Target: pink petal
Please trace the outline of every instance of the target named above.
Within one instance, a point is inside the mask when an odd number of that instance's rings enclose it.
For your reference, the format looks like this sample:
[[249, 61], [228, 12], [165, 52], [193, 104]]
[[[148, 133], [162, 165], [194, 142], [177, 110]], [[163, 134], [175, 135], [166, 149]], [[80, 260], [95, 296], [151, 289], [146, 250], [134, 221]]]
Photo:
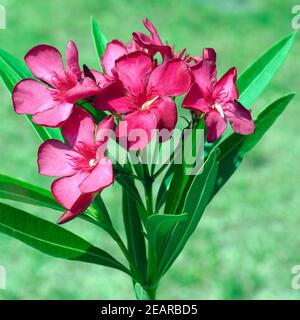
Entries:
[[66, 62], [67, 70], [68, 74], [70, 72], [74, 73], [77, 77], [80, 77], [81, 76], [81, 72], [79, 64], [78, 50], [76, 45], [73, 41], [69, 41], [67, 46], [66, 53]]
[[106, 86], [107, 85], [113, 81], [107, 76], [102, 73], [92, 69], [90, 70], [95, 79], [96, 82], [99, 87], [102, 88]]
[[39, 174], [47, 176], [68, 176], [72, 175], [76, 173], [71, 161], [72, 157], [77, 156], [77, 153], [75, 152], [69, 147], [60, 141], [51, 139], [45, 142], [39, 147], [38, 154], [38, 164]]
[[177, 121], [177, 110], [175, 102], [170, 98], [168, 96], [167, 98], [159, 99], [155, 104], [153, 108], [157, 117], [159, 120], [158, 125], [158, 129], [163, 130], [161, 129], [166, 129], [170, 131], [171, 132], [175, 128]]
[[129, 53], [140, 50], [141, 52], [143, 48], [141, 48], [137, 42], [133, 39], [131, 39], [128, 43], [126, 47], [127, 48], [127, 52]]
[[195, 81], [201, 89], [201, 90], [205, 96], [206, 97], [212, 96], [211, 95], [213, 91], [213, 88], [216, 82], [216, 66], [213, 60], [202, 60], [201, 62], [191, 68]]
[[58, 127], [62, 126], [65, 121], [69, 118], [72, 112], [73, 108], [73, 104], [65, 103], [58, 103], [51, 109], [34, 114], [32, 118], [32, 121], [37, 124], [42, 126], [53, 127]]
[[218, 111], [212, 111], [208, 113], [207, 113], [205, 117], [205, 122], [207, 129], [207, 140], [208, 142], [212, 142], [218, 139], [222, 134], [225, 130], [227, 126], [227, 123], [225, 119], [220, 115]]
[[91, 203], [93, 200], [93, 195], [91, 194], [82, 194], [78, 199], [71, 209], [72, 210], [67, 210], [60, 218], [58, 221], [58, 224], [62, 224], [67, 222], [73, 219], [79, 215], [88, 208]]
[[64, 207], [70, 210], [82, 195], [81, 191], [79, 190], [79, 186], [81, 183], [88, 175], [86, 172], [81, 172], [81, 171], [69, 177], [64, 177], [56, 180], [52, 183], [51, 187], [51, 191], [55, 199]]
[[110, 116], [104, 118], [98, 125], [96, 133], [96, 142], [97, 144], [101, 144], [106, 143], [108, 139], [111, 135], [114, 127], [114, 120], [113, 116], [110, 115]]
[[201, 89], [197, 83], [194, 83], [191, 87], [184, 99], [182, 103], [183, 107], [186, 108], [201, 112], [209, 112], [210, 108], [210, 104], [209, 103], [206, 99]]
[[112, 184], [114, 180], [113, 175], [112, 163], [110, 159], [106, 158], [102, 158], [94, 168], [89, 175], [79, 186], [80, 192], [85, 193], [98, 192], [102, 190], [106, 187]]
[[152, 40], [157, 44], [163, 45], [162, 44], [162, 42], [158, 34], [157, 30], [153, 24], [146, 18], [144, 18], [143, 23], [147, 30], [150, 32]]
[[97, 85], [95, 81], [90, 78], [87, 77], [82, 80], [78, 82], [75, 86], [66, 93], [66, 101], [73, 104], [74, 103], [82, 99], [83, 99], [95, 96], [97, 94], [101, 91], [100, 87]]
[[117, 74], [124, 87], [129, 93], [135, 97], [141, 95], [145, 92], [146, 88], [146, 84], [149, 76], [152, 70], [152, 59], [145, 53], [141, 51], [136, 51], [138, 52], [133, 52], [120, 58], [116, 61], [115, 68]]
[[143, 21], [144, 25], [150, 33], [151, 36], [146, 35], [143, 33], [139, 32], [135, 32], [133, 33], [133, 37], [134, 41], [138, 44], [139, 47], [147, 49], [149, 54], [153, 56], [158, 52], [162, 55], [163, 59], [164, 60], [173, 58], [173, 55], [172, 50], [169, 45], [164, 45], [161, 40], [156, 29], [152, 23], [147, 19], [145, 18]]
[[102, 89], [102, 90], [95, 98], [93, 102], [93, 106], [99, 110], [108, 111], [119, 114], [125, 114], [133, 111], [136, 108], [132, 104], [131, 100], [125, 96], [125, 92], [123, 87], [120, 81], [114, 81]]
[[52, 108], [58, 104], [53, 101], [50, 89], [44, 84], [36, 80], [30, 79], [21, 80], [14, 88], [12, 95], [12, 99], [14, 107], [16, 113], [21, 114], [33, 114], [47, 110]]
[[119, 58], [126, 54], [127, 54], [127, 50], [125, 44], [122, 42], [118, 40], [112, 40], [111, 42], [107, 44], [106, 50], [104, 54], [101, 59], [101, 63], [103, 68], [107, 75], [112, 76], [114, 76], [113, 75], [112, 71], [115, 66], [115, 61]]
[[64, 124], [62, 128], [62, 133], [66, 141], [71, 148], [82, 146], [80, 145], [94, 146], [94, 142], [95, 126], [93, 119], [88, 112], [83, 109], [78, 107], [74, 107], [74, 110], [72, 114], [69, 118]]
[[158, 120], [155, 114], [152, 110], [147, 110], [143, 111], [137, 111], [125, 116], [123, 120], [119, 124], [119, 125], [116, 129], [116, 137], [118, 137], [121, 144], [125, 146], [125, 140], [127, 143], [128, 149], [133, 150], [141, 150], [145, 148], [152, 138], [154, 132], [153, 130], [157, 129]]
[[178, 96], [182, 94], [187, 91], [190, 85], [191, 81], [191, 76], [188, 68], [185, 63], [177, 59], [174, 59], [166, 61], [153, 70], [150, 76], [148, 84], [148, 93], [154, 93], [162, 97], [167, 96]]
[[255, 125], [252, 119], [250, 111], [243, 107], [239, 102], [235, 101], [232, 103], [227, 104], [225, 108], [224, 107], [224, 112], [227, 119], [230, 123], [233, 130], [238, 133], [243, 135], [247, 135], [253, 133], [255, 129]]
[[157, 43], [154, 41], [148, 36], [142, 33], [138, 32], [133, 32], [133, 36], [134, 40], [140, 48], [142, 48], [146, 49], [148, 54], [153, 57], [158, 51], [160, 53], [163, 59], [163, 61], [170, 59], [174, 57], [172, 50], [170, 46]]
[[217, 83], [215, 87], [214, 95], [217, 99], [217, 102], [226, 102], [236, 100], [238, 97], [238, 92], [236, 86], [237, 73], [236, 68], [233, 67], [225, 73], [222, 77]]
[[208, 60], [213, 60], [211, 61], [216, 62], [216, 53], [214, 49], [212, 48], [205, 48], [203, 49], [202, 58]]
[[48, 45], [39, 45], [32, 48], [26, 55], [24, 59], [28, 67], [34, 76], [35, 77], [53, 86], [55, 86], [52, 80], [53, 75], [57, 75], [60, 78], [64, 78], [65, 76], [64, 68], [61, 55], [59, 51], [55, 47]]

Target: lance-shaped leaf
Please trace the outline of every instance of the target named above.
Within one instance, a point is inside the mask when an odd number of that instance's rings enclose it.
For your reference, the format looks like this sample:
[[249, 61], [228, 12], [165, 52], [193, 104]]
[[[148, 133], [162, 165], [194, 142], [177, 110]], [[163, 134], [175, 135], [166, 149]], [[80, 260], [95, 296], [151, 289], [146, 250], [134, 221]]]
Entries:
[[190, 131], [186, 130], [183, 133], [183, 141], [182, 145], [179, 145], [177, 150], [178, 150], [174, 156], [174, 167], [173, 172], [174, 172], [169, 189], [166, 196], [166, 204], [164, 209], [164, 213], [169, 214], [174, 214], [182, 212], [182, 206], [184, 202], [185, 198], [186, 190], [189, 186], [192, 181], [192, 176], [196, 175], [193, 173], [192, 175], [187, 172], [190, 170], [196, 170], [199, 165], [203, 156], [203, 146], [204, 120], [202, 117], [194, 128]]
[[106, 252], [92, 245], [88, 242], [80, 237], [61, 227], [50, 222], [34, 216], [24, 211], [12, 207], [2, 203], [0, 203], [0, 232], [8, 235], [19, 240], [28, 245], [42, 252], [55, 257], [71, 260], [75, 260], [102, 265], [117, 269], [129, 274], [131, 274], [129, 270]]
[[135, 265], [138, 269], [143, 279], [146, 279], [147, 266], [146, 249], [143, 227], [141, 221], [136, 202], [132, 199], [124, 187], [122, 193], [122, 200], [123, 218], [126, 234], [128, 251], [131, 256], [133, 261]]
[[161, 251], [165, 244], [164, 242], [168, 237], [176, 224], [187, 219], [188, 215], [185, 213], [183, 214], [174, 215], [172, 214], [155, 214], [148, 217], [146, 222], [147, 236], [153, 247], [155, 251], [155, 255], [159, 258], [161, 254]]
[[[32, 76], [24, 63], [3, 50], [0, 48], [0, 76], [4, 84], [10, 93], [11, 94], [14, 87], [19, 81], [25, 78], [32, 78]], [[42, 127], [35, 124], [31, 121], [31, 116], [28, 115], [27, 118], [34, 129], [38, 135], [41, 139], [43, 141], [50, 139], [55, 139], [62, 140], [62, 137], [60, 129], [48, 128]]]
[[139, 192], [134, 182], [134, 178], [129, 176], [132, 172], [133, 171], [127, 172], [130, 174], [125, 174], [121, 166], [117, 163], [115, 163], [113, 168], [117, 169], [117, 173], [115, 176], [116, 181], [124, 188], [125, 188], [128, 194], [131, 197], [132, 201], [135, 201], [138, 207], [139, 212], [141, 217], [145, 217], [146, 215], [146, 210], [144, 204], [142, 200]]
[[[61, 206], [53, 197], [51, 193], [47, 190], [43, 188], [22, 181], [17, 179], [0, 174], [0, 199], [6, 199], [29, 204], [37, 206], [45, 207], [64, 212], [66, 209]], [[80, 215], [80, 217], [93, 223], [100, 226], [106, 230], [110, 227], [111, 223], [109, 220], [109, 217], [102, 199], [99, 193], [91, 205], [85, 212]]]
[[174, 172], [174, 168], [173, 163], [171, 163], [165, 174], [163, 178], [157, 194], [156, 206], [155, 207], [155, 212], [159, 212], [159, 211], [165, 202], [166, 200], [167, 193], [169, 189], [171, 182], [173, 178]]
[[265, 88], [271, 80], [281, 65], [284, 61], [291, 47], [295, 37], [296, 33], [292, 33], [292, 34], [284, 38], [278, 42], [268, 50], [257, 60], [248, 67], [245, 70], [239, 77], [237, 81], [237, 86], [240, 94], [239, 101], [248, 108]]
[[47, 190], [31, 184], [22, 181], [17, 179], [0, 174], [0, 199], [6, 199], [26, 203], [39, 206], [46, 207], [61, 211], [66, 210], [56, 202], [51, 193]]
[[260, 140], [263, 136], [285, 109], [294, 96], [294, 94], [290, 94], [280, 98], [267, 107], [264, 111], [260, 113], [255, 122], [256, 128], [253, 134], [245, 136], [233, 133], [217, 147], [220, 148], [219, 166], [216, 184], [212, 197], [213, 197], [232, 175], [239, 166], [243, 159], [245, 154], [253, 148]]
[[[99, 59], [99, 63], [100, 63], [100, 59], [104, 53], [106, 48], [107, 42], [107, 41], [99, 26], [93, 18], [92, 16], [91, 18], [91, 26], [92, 36], [93, 40], [97, 55]], [[100, 65], [101, 69], [102, 69], [101, 63]]]
[[187, 192], [182, 211], [187, 214], [187, 218], [183, 221], [176, 224], [167, 242], [166, 246], [160, 259], [158, 277], [161, 277], [169, 268], [183, 249], [186, 243], [196, 228], [201, 218], [213, 191], [218, 168], [217, 158], [219, 151], [217, 150], [211, 153], [204, 165], [202, 173], [199, 173], [192, 182]]

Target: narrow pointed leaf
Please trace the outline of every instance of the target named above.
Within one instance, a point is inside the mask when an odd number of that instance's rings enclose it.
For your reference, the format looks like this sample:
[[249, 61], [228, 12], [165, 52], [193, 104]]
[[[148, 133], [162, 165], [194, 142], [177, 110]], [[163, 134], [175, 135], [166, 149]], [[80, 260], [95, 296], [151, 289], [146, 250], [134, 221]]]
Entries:
[[[174, 172], [169, 189], [166, 195], [166, 204], [164, 210], [164, 214], [174, 214], [182, 212], [182, 206], [185, 200], [186, 189], [188, 189], [193, 177], [187, 174], [187, 170], [190, 170], [194, 166], [189, 165], [195, 160], [193, 157], [194, 155], [199, 161], [203, 156], [203, 136], [204, 120], [205, 119], [201, 118], [198, 123], [192, 131], [192, 132], [185, 134], [185, 139], [184, 139], [182, 155], [180, 157], [180, 153], [177, 154], [181, 159], [181, 163], [176, 163], [176, 154], [174, 158], [174, 167], [173, 172]], [[200, 138], [202, 138], [201, 141], [198, 141], [199, 135], [199, 130], [201, 134]]]
[[271, 80], [277, 71], [284, 61], [291, 47], [297, 33], [292, 33], [292, 34], [284, 38], [278, 42], [268, 50], [257, 60], [248, 67], [239, 77], [237, 81], [237, 85], [240, 93], [239, 101], [248, 108], [265, 88]]
[[97, 55], [99, 59], [99, 62], [101, 69], [102, 67], [100, 63], [100, 59], [104, 53], [106, 48], [107, 42], [107, 41], [99, 26], [95, 20], [91, 17], [91, 26], [92, 36], [93, 40]]
[[57, 210], [64, 211], [65, 209], [56, 202], [51, 193], [47, 190], [31, 184], [22, 181], [17, 179], [0, 174], [0, 199], [6, 199], [26, 203], [38, 206], [46, 207]]
[[164, 245], [164, 242], [170, 234], [176, 224], [187, 219], [187, 214], [180, 214], [176, 215], [170, 214], [154, 214], [147, 218], [146, 224], [147, 236], [153, 247], [155, 251], [155, 255], [159, 257], [162, 249]]
[[24, 211], [12, 207], [2, 203], [0, 203], [0, 232], [17, 239], [22, 242], [42, 252], [55, 257], [71, 260], [75, 260], [102, 265], [117, 269], [129, 274], [131, 273], [120, 263], [107, 253], [99, 248], [95, 247], [85, 240], [65, 229], [50, 222], [34, 216]]
[[143, 216], [145, 216], [145, 211], [146, 213], [145, 207], [141, 199], [141, 197], [137, 188], [133, 182], [133, 178], [131, 178], [122, 174], [117, 174], [115, 177], [116, 181], [124, 188], [125, 188], [128, 193], [133, 201], [135, 201], [138, 207], [140, 215]]
[[164, 204], [166, 200], [167, 193], [169, 189], [174, 173], [173, 169], [174, 171], [173, 163], [171, 163], [164, 176], [158, 191], [157, 196], [156, 204], [155, 208], [155, 212], [157, 212], [158, 213], [161, 208]]
[[80, 216], [82, 218], [100, 227], [110, 234], [113, 229], [113, 225], [106, 207], [100, 193], [98, 194], [97, 194], [92, 203]]
[[176, 224], [168, 240], [163, 253], [160, 259], [158, 277], [161, 277], [169, 268], [183, 249], [188, 240], [196, 228], [208, 203], [214, 188], [218, 167], [217, 159], [218, 153], [218, 149], [217, 151], [212, 152], [205, 164], [202, 173], [196, 176], [188, 190], [183, 207], [183, 212], [187, 213], [187, 218], [183, 221]]
[[126, 234], [128, 251], [131, 256], [134, 263], [138, 269], [143, 279], [147, 278], [146, 277], [147, 265], [146, 248], [143, 228], [139, 214], [137, 205], [135, 201], [134, 202], [124, 187], [122, 193], [122, 200], [123, 218]]
[[[43, 207], [49, 208], [63, 212], [66, 211], [53, 197], [50, 191], [40, 187], [22, 181], [11, 177], [0, 174], [0, 199], [5, 199], [33, 205]], [[102, 227], [109, 223], [107, 215], [109, 214], [105, 211], [103, 201], [99, 193], [98, 195], [92, 204], [80, 217]]]

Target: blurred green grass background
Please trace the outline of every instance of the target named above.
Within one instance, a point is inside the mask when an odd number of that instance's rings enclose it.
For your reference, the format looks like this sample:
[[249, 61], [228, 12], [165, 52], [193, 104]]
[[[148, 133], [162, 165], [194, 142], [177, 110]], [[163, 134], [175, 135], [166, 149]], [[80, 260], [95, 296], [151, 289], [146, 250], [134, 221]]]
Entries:
[[[284, 114], [242, 165], [240, 169], [209, 206], [197, 230], [172, 268], [162, 281], [158, 293], [158, 299], [299, 299], [300, 292], [291, 288], [291, 267], [300, 263], [300, 241], [299, 230], [300, 222], [299, 171], [300, 147], [299, 131], [300, 115], [300, 104], [297, 95]], [[93, 67], [98, 65], [90, 35], [89, 22], [91, 14], [101, 26], [108, 39], [119, 38], [127, 42], [132, 31], [144, 31], [141, 21], [146, 15], [158, 28], [161, 36], [179, 49], [186, 47], [191, 54], [198, 55], [204, 47], [215, 47], [218, 54], [218, 64], [220, 73], [235, 65], [240, 72], [276, 41], [292, 31], [291, 25], [293, 1], [231, 0], [227, 1], [207, 0], [155, 0], [151, 1], [135, 0], [111, 0], [107, 1], [83, 0], [70, 1], [7, 0], [0, 3], [7, 8], [7, 30], [0, 30], [0, 47], [20, 58], [33, 46], [40, 43], [50, 43], [63, 51], [68, 39], [74, 39], [79, 48], [81, 62]], [[9, 237], [0, 234], [0, 264], [7, 268], [7, 290], [0, 290], [0, 299], [125, 299], [134, 298], [130, 279], [118, 271], [87, 264], [61, 260], [46, 256]], [[1, 83], [0, 90], [0, 136], [1, 172], [48, 188], [51, 182], [48, 178], [37, 176], [36, 153], [40, 142], [24, 118], [14, 114], [10, 97]], [[282, 95], [292, 91], [299, 92], [300, 66], [299, 52], [300, 43], [298, 35], [289, 57], [272, 82], [252, 107], [254, 114]], [[88, 240], [119, 255], [119, 252], [102, 231], [77, 218], [65, 227], [77, 232]], [[103, 194], [115, 222], [120, 226], [122, 218], [119, 186], [115, 185]], [[23, 209], [55, 222], [59, 213], [50, 210], [21, 205]]]

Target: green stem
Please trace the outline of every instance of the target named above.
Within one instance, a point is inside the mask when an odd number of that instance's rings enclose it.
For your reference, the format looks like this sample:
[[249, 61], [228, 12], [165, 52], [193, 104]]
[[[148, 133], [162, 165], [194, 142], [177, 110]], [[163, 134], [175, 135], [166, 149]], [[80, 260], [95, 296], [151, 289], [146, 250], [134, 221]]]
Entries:
[[153, 196], [152, 185], [152, 181], [147, 181], [145, 184], [145, 191], [146, 205], [148, 216], [149, 216], [153, 214]]
[[112, 230], [110, 233], [110, 234], [112, 237], [116, 242], [123, 253], [129, 264], [132, 272], [136, 281], [141, 282], [143, 281], [142, 277], [140, 274], [136, 265], [133, 261], [124, 243], [117, 232], [113, 229]]
[[153, 179], [156, 179], [169, 165], [169, 163], [164, 163], [166, 164], [163, 164], [159, 170], [155, 173], [153, 175]]
[[143, 178], [140, 177], [134, 174], [129, 172], [124, 169], [116, 168], [114, 168], [114, 170], [117, 174], [119, 173], [125, 176], [135, 179], [139, 180], [143, 182], [144, 182]]
[[134, 283], [133, 281], [134, 291], [135, 291], [137, 300], [155, 300], [156, 298], [156, 294], [157, 286], [142, 286], [138, 283]]
[[156, 300], [156, 294], [157, 288], [156, 286], [154, 287], [144, 287], [145, 291], [147, 292], [150, 299], [151, 300]]

